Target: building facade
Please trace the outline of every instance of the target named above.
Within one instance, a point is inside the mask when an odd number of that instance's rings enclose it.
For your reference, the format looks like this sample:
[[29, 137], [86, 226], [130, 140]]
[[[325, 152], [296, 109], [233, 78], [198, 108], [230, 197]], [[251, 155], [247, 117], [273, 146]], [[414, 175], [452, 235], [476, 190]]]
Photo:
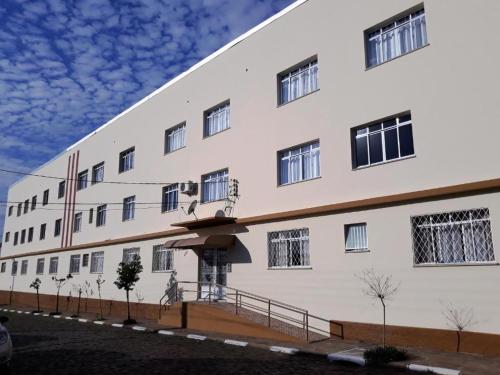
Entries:
[[[497, 61], [499, 36], [492, 29], [500, 13], [498, 2], [385, 0], [381, 1], [300, 1], [219, 50], [32, 173], [61, 179], [27, 176], [10, 187], [3, 239], [0, 284], [3, 291], [30, 292], [29, 284], [36, 276], [42, 280], [41, 293], [56, 294], [51, 276], [73, 274], [72, 284], [95, 281], [99, 274], [104, 279], [103, 298], [122, 301], [126, 296], [113, 285], [118, 263], [139, 254], [145, 268], [137, 288], [146, 303], [157, 304], [175, 269], [178, 280], [216, 282], [299, 306], [329, 320], [377, 324], [381, 321], [379, 306], [363, 293], [364, 285], [358, 276], [368, 269], [391, 277], [401, 287], [389, 303], [388, 323], [395, 326], [443, 330], [450, 328], [442, 309], [450, 305], [473, 310], [475, 325], [469, 329], [480, 334], [500, 334], [500, 316], [495, 285], [499, 283], [500, 204], [496, 112], [499, 105]], [[199, 202], [192, 215], [187, 211], [192, 201]]]

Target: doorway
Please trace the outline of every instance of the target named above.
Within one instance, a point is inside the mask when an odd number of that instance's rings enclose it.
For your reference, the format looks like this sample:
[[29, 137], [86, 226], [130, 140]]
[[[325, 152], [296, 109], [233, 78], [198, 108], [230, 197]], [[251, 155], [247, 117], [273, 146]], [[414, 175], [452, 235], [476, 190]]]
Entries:
[[227, 261], [226, 259], [227, 249], [203, 249], [200, 254], [199, 273], [200, 288], [199, 297], [205, 300], [210, 298], [210, 292], [212, 293], [211, 298], [214, 300], [221, 300], [225, 299], [225, 287], [227, 284]]

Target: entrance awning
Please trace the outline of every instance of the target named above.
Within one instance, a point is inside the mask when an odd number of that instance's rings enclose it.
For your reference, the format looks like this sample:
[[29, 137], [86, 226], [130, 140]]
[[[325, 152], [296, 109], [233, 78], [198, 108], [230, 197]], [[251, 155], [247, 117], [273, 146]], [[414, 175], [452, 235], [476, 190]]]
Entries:
[[202, 236], [191, 238], [167, 241], [165, 244], [165, 248], [190, 249], [215, 248], [226, 248], [230, 247], [234, 245], [236, 236], [232, 235], [208, 235], [206, 236]]

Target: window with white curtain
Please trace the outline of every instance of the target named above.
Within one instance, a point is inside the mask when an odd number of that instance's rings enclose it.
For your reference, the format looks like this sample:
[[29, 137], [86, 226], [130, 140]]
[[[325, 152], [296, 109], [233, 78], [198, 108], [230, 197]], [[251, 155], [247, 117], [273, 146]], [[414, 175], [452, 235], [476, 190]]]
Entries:
[[135, 150], [135, 146], [121, 152], [119, 156], [119, 173], [121, 173], [134, 169]]
[[165, 153], [169, 153], [185, 147], [186, 143], [186, 138], [185, 140], [186, 132], [186, 122], [167, 130], [165, 134]]
[[75, 273], [79, 273], [80, 267], [80, 255], [78, 254], [74, 255], [71, 255], [70, 260], [70, 264], [69, 273], [71, 274]]
[[122, 217], [122, 221], [128, 221], [134, 219], [135, 215], [135, 196], [136, 195], [125, 198], [124, 197], [123, 204]]
[[23, 275], [27, 274], [28, 268], [28, 260], [22, 260], [21, 267], [21, 275]]
[[360, 223], [358, 224], [353, 224], [345, 225], [345, 248], [346, 252], [367, 251], [368, 249], [367, 227], [367, 223]]
[[291, 268], [310, 267], [309, 249], [309, 228], [303, 228], [301, 229], [289, 230], [273, 232], [268, 232], [268, 268]]
[[162, 212], [165, 212], [177, 210], [178, 206], [179, 186], [179, 184], [173, 184], [166, 186], [163, 188], [162, 201]]
[[93, 165], [92, 174], [92, 184], [96, 184], [104, 181], [104, 162], [102, 162], [98, 164], [94, 166]]
[[79, 213], [75, 213], [74, 218], [73, 232], [76, 233], [80, 232], [81, 231], [82, 221], [82, 215], [83, 215], [80, 211]]
[[164, 272], [173, 270], [173, 249], [168, 249], [163, 246], [165, 245], [154, 245], [153, 248], [153, 257], [152, 272]]
[[104, 226], [106, 223], [106, 217], [107, 205], [102, 205], [97, 207], [96, 220], [96, 225], [97, 227]]
[[104, 257], [104, 252], [102, 251], [98, 251], [100, 252], [95, 252], [91, 253], [91, 262], [90, 273], [103, 273]]
[[298, 67], [279, 75], [280, 93], [279, 103], [284, 104], [318, 90], [318, 62], [316, 59]]
[[482, 208], [411, 217], [414, 257], [414, 265], [437, 264], [458, 264], [463, 263], [468, 264], [494, 262], [495, 258], [491, 228], [489, 208]]
[[77, 190], [81, 190], [87, 188], [88, 182], [88, 170], [84, 170], [86, 171], [83, 171], [78, 174], [77, 185]]
[[39, 258], [38, 260], [37, 258], [36, 274], [39, 275], [43, 274], [44, 272], [44, 258]]
[[316, 141], [305, 145], [279, 152], [279, 160], [280, 176], [279, 181], [280, 185], [284, 185], [320, 177], [320, 141]]
[[204, 136], [207, 137], [218, 133], [229, 128], [230, 128], [230, 102], [225, 103], [205, 112], [205, 121]]
[[58, 257], [52, 257], [50, 258], [49, 267], [49, 274], [57, 274], [58, 270]]
[[123, 253], [122, 262], [125, 263], [130, 263], [136, 257], [140, 257], [140, 249], [139, 247], [135, 247], [133, 248], [123, 249]]
[[367, 67], [372, 67], [400, 56], [422, 47], [428, 44], [426, 26], [425, 9], [419, 9], [397, 19], [397, 20], [386, 23], [381, 26], [366, 32], [366, 41]]
[[227, 169], [212, 173], [202, 176], [202, 202], [209, 202], [221, 200], [226, 199], [228, 195], [228, 170]]

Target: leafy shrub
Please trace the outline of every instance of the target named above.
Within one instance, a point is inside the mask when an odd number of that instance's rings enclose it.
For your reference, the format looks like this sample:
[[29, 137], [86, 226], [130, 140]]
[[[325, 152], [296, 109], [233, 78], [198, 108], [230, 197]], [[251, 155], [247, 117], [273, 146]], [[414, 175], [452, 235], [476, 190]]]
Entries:
[[368, 350], [364, 352], [364, 357], [368, 365], [381, 365], [386, 364], [390, 362], [394, 362], [406, 360], [408, 356], [406, 351], [393, 347], [390, 346], [386, 347], [378, 347]]

